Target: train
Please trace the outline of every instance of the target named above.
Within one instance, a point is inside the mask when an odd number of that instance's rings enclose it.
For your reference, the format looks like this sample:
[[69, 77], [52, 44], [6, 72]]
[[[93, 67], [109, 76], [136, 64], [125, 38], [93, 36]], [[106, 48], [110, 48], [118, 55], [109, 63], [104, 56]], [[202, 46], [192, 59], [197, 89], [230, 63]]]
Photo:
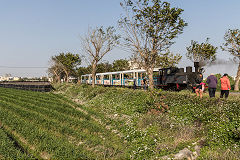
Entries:
[[[160, 88], [168, 90], [175, 90], [192, 89], [196, 87], [203, 79], [203, 73], [202, 75], [203, 70], [204, 69], [199, 66], [199, 62], [194, 62], [194, 66], [195, 70], [193, 71], [191, 66], [186, 67], [186, 69], [184, 72], [184, 68], [173, 67], [165, 68], [154, 68], [153, 73], [154, 87], [156, 88]], [[132, 70], [112, 72], [98, 73], [97, 73], [95, 78], [95, 84], [97, 85], [110, 86], [116, 86], [134, 88], [142, 88], [146, 85], [148, 86], [149, 85], [143, 83], [145, 78], [146, 80], [147, 78], [146, 71], [143, 69], [136, 69]], [[90, 74], [86, 74], [81, 76], [81, 78], [80, 82], [83, 84], [92, 84], [92, 75]]]

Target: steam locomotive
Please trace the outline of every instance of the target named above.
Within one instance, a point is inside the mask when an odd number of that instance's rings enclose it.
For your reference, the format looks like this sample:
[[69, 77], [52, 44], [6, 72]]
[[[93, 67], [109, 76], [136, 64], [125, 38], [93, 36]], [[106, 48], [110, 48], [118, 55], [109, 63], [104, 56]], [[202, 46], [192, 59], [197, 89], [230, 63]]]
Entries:
[[201, 82], [203, 79], [203, 74], [202, 76], [203, 68], [200, 68], [199, 63], [200, 62], [194, 62], [195, 71], [193, 72], [191, 67], [190, 66], [186, 67], [186, 72], [184, 72], [184, 68], [180, 68], [174, 67], [159, 69], [159, 75], [158, 79], [157, 84], [156, 86], [159, 88], [170, 89], [174, 90], [178, 90], [187, 89], [185, 88], [191, 89]]
[[[194, 87], [201, 82], [203, 78], [202, 73], [203, 69], [199, 67], [199, 63], [198, 62], [194, 62], [195, 71], [193, 73], [192, 68], [193, 67], [186, 67], [186, 72], [184, 72], [184, 68], [171, 67], [169, 68], [160, 68], [162, 69], [156, 68], [154, 70], [154, 86], [157, 88], [169, 89], [174, 90], [180, 90], [188, 88], [190, 89]], [[112, 86], [131, 87], [138, 88], [143, 88], [145, 84], [143, 82], [144, 78], [146, 75], [146, 71], [142, 69], [136, 69], [138, 70], [119, 71], [115, 72], [97, 73], [95, 79], [95, 85]], [[81, 75], [81, 83], [86, 84], [92, 84], [93, 79], [91, 74]]]

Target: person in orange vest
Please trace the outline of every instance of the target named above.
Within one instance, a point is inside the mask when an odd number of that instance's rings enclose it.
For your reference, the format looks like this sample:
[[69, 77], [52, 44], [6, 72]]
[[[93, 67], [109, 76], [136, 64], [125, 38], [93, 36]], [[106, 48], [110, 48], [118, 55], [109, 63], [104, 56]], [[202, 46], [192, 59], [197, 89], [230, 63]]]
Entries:
[[221, 93], [220, 98], [223, 98], [224, 94], [226, 99], [227, 97], [228, 99], [229, 92], [231, 89], [230, 82], [228, 78], [228, 74], [225, 73], [221, 79], [220, 78], [221, 84]]

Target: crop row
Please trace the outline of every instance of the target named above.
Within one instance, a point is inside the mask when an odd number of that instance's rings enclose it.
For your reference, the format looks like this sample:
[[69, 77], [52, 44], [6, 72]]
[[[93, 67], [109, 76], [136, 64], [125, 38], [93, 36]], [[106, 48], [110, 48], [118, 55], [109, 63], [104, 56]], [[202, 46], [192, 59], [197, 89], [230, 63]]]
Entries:
[[[69, 108], [76, 116], [66, 114], [66, 108], [61, 108], [65, 110], [61, 110], [60, 106], [55, 106], [55, 108], [57, 110], [51, 110], [53, 106], [52, 104], [51, 107], [46, 106], [46, 104], [44, 105], [40, 102], [36, 102], [32, 101], [31, 103], [25, 101], [29, 101], [29, 100], [25, 98], [25, 99], [21, 97], [20, 99], [16, 100], [12, 98], [11, 99], [7, 99], [12, 96], [2, 95], [2, 99], [8, 102], [9, 100], [15, 105], [20, 103], [20, 107], [30, 108], [30, 111], [34, 110], [35, 111], [42, 114], [47, 116], [47, 119], [51, 118], [66, 125], [68, 125], [68, 127], [78, 128], [81, 129], [84, 128], [88, 127], [88, 128], [91, 133], [96, 132], [98, 132], [102, 134], [108, 138], [110, 133], [107, 131], [101, 126], [95, 124], [96, 122], [92, 121], [90, 117], [85, 115], [77, 110], [73, 109], [74, 108]], [[60, 108], [60, 111], [55, 111], [58, 110], [59, 110]], [[76, 114], [76, 113], [80, 113], [81, 114]], [[81, 128], [78, 127], [83, 127]]]
[[[97, 147], [98, 151], [105, 150], [110, 148], [117, 150], [120, 148], [114, 146], [114, 143], [121, 144], [121, 139], [118, 138], [105, 128], [100, 125], [90, 117], [59, 100], [59, 98], [53, 95], [48, 98], [43, 97], [48, 94], [30, 94], [33, 92], [29, 92], [30, 98], [28, 96], [25, 90], [22, 95], [20, 91], [12, 91], [9, 89], [4, 89], [5, 91], [0, 93], [0, 111], [1, 109], [0, 119], [5, 126], [8, 126], [9, 132], [14, 131], [20, 136], [15, 138], [23, 137], [34, 146], [32, 151], [34, 155], [39, 157], [44, 152], [52, 158], [89, 158], [100, 156], [92, 152], [92, 148], [100, 145], [104, 147]], [[31, 148], [28, 144], [21, 142], [23, 146], [25, 145]], [[65, 152], [64, 155], [59, 151]], [[65, 149], [66, 146], [71, 149]], [[51, 104], [51, 99], [54, 101]], [[86, 144], [81, 142], [86, 142]]]
[[[1, 106], [1, 111], [0, 109], [2, 123], [10, 129], [7, 131], [14, 131], [18, 133], [16, 134], [11, 133], [20, 142], [22, 146], [26, 147], [28, 151], [32, 153], [36, 158], [41, 158], [42, 153], [44, 153], [50, 157], [47, 158], [68, 158], [72, 157], [77, 158], [87, 158], [85, 153], [83, 153], [83, 148], [77, 147], [71, 144], [65, 139], [59, 138], [54, 135], [53, 135], [51, 131], [43, 130], [44, 129], [38, 127], [32, 122], [26, 121], [18, 115], [17, 115]], [[64, 152], [66, 153], [61, 153]]]
[[71, 100], [65, 97], [66, 96], [59, 95], [55, 95], [57, 96], [66, 103], [68, 103], [68, 104], [73, 106], [75, 108], [80, 108], [86, 112], [87, 112], [89, 116], [94, 117], [98, 117], [101, 121], [102, 122], [106, 125], [111, 125], [113, 127], [112, 130], [116, 130], [117, 129], [122, 134], [121, 130], [122, 131], [124, 131], [126, 126], [126, 122], [122, 120], [115, 120], [111, 118], [109, 118], [105, 116], [104, 115], [101, 111], [98, 111], [102, 109], [101, 108], [93, 107], [89, 107], [89, 106], [87, 107], [83, 105], [80, 105], [75, 103]]
[[[40, 92], [41, 93], [37, 92], [31, 92], [22, 90], [18, 90], [12, 89], [10, 90], [6, 88], [0, 88], [1, 94], [1, 95], [14, 96], [14, 98], [18, 99], [26, 97], [30, 100], [33, 101], [37, 101], [41, 100], [41, 102], [52, 104], [55, 104], [59, 105], [59, 101], [60, 101], [59, 97], [58, 97], [51, 93], [44, 93], [44, 94]], [[60, 104], [63, 105], [64, 105], [64, 103]]]
[[[36, 104], [39, 108], [39, 104], [44, 104], [46, 105], [51, 104], [51, 108], [55, 107], [54, 108], [54, 109], [59, 111], [62, 113], [67, 114], [69, 110], [70, 110], [72, 114], [77, 114], [78, 118], [80, 116], [76, 110], [76, 109], [73, 108], [80, 108], [88, 112], [88, 117], [84, 117], [91, 120], [90, 116], [92, 116], [100, 118], [102, 122], [103, 122], [106, 124], [111, 124], [112, 126], [116, 126], [112, 129], [121, 129], [124, 123], [124, 121], [115, 121], [112, 119], [104, 117], [103, 113], [95, 112], [93, 109], [85, 107], [81, 105], [78, 105], [72, 101], [60, 95], [55, 95], [51, 94], [52, 99], [55, 99], [55, 102], [51, 101], [51, 99], [50, 98], [48, 103], [41, 99], [46, 97], [43, 97], [43, 95], [39, 96], [39, 93], [37, 93], [38, 97], [31, 95], [29, 98], [28, 95], [21, 94], [14, 92], [13, 95], [9, 95], [9, 93], [8, 93], [4, 96], [9, 97], [18, 97], [17, 99], [24, 102], [27, 101], [28, 103], [30, 98], [31, 100], [31, 104]], [[61, 105], [65, 105], [64, 106], [63, 108], [60, 108], [59, 104], [61, 101]], [[105, 135], [109, 135], [109, 132], [104, 131]], [[97, 129], [95, 126], [94, 129]], [[46, 95], [47, 97], [46, 93], [44, 96]], [[49, 107], [46, 108], [49, 109]]]
[[0, 129], [0, 159], [24, 159], [31, 158], [31, 156], [29, 156], [20, 148], [19, 147], [7, 134], [1, 127]]
[[[92, 116], [96, 116], [101, 119], [101, 121], [108, 125], [111, 125], [115, 128], [112, 129], [118, 129], [120, 132], [124, 134], [126, 132], [126, 128], [130, 129], [129, 128], [128, 126], [127, 121], [126, 123], [127, 119], [121, 119], [123, 120], [116, 119], [118, 120], [112, 119], [114, 118], [107, 117], [103, 114], [102, 107], [101, 105], [93, 107], [89, 106], [81, 105], [74, 103], [71, 99], [70, 101], [70, 97], [68, 98], [65, 96], [59, 95], [55, 95], [57, 96], [66, 103], [70, 104], [76, 108], [80, 108], [88, 113], [88, 115]], [[108, 107], [115, 107], [110, 105], [109, 106], [105, 106]], [[115, 113], [117, 113], [116, 111]], [[120, 117], [120, 114], [119, 115]]]
[[[29, 98], [25, 97], [25, 99], [23, 99], [23, 98], [18, 96], [18, 99], [22, 101], [25, 101], [26, 99], [29, 100]], [[68, 108], [73, 111], [74, 115], [76, 113], [76, 109], [73, 109], [72, 107]], [[40, 100], [40, 102], [37, 102], [31, 101], [31, 103], [37, 103], [38, 107], [39, 107], [38, 103], [41, 104], [42, 104]], [[104, 131], [105, 135], [110, 135], [109, 134], [109, 132]], [[60, 109], [59, 106], [55, 106], [57, 107], [55, 108], [59, 110]], [[70, 107], [65, 105], [64, 109], [66, 109], [66, 107]], [[97, 127], [94, 127], [92, 128], [97, 129]], [[65, 111], [61, 111], [64, 112], [65, 115], [66, 111]], [[59, 99], [62, 98], [64, 97], [59, 97]], [[8, 95], [7, 95], [5, 96], [10, 96]], [[66, 100], [65, 98], [64, 101]], [[108, 138], [109, 136], [106, 137]]]
[[[83, 133], [85, 132], [79, 132], [85, 127], [81, 128], [74, 128], [70, 126], [67, 122], [64, 122], [62, 123], [54, 119], [51, 119], [46, 116], [42, 114], [37, 112], [30, 109], [25, 109], [18, 105], [4, 102], [5, 101], [0, 100], [1, 105], [5, 107], [4, 108], [9, 110], [20, 116], [26, 120], [24, 121], [30, 121], [34, 123], [37, 126], [51, 131], [60, 132], [56, 135], [61, 135], [66, 136], [68, 135], [75, 136], [83, 138], [89, 138], [91, 141], [92, 136], [90, 136], [91, 134]], [[81, 124], [78, 125], [81, 126]], [[91, 142], [90, 142], [88, 143], [93, 143]]]

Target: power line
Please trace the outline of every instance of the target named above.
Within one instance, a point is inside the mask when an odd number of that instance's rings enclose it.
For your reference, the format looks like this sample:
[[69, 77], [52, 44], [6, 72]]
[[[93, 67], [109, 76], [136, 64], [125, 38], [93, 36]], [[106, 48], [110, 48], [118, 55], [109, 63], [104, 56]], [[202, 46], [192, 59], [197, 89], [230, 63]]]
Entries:
[[0, 66], [0, 68], [23, 68], [21, 69], [28, 68], [49, 68], [47, 67], [27, 67], [13, 66]]

